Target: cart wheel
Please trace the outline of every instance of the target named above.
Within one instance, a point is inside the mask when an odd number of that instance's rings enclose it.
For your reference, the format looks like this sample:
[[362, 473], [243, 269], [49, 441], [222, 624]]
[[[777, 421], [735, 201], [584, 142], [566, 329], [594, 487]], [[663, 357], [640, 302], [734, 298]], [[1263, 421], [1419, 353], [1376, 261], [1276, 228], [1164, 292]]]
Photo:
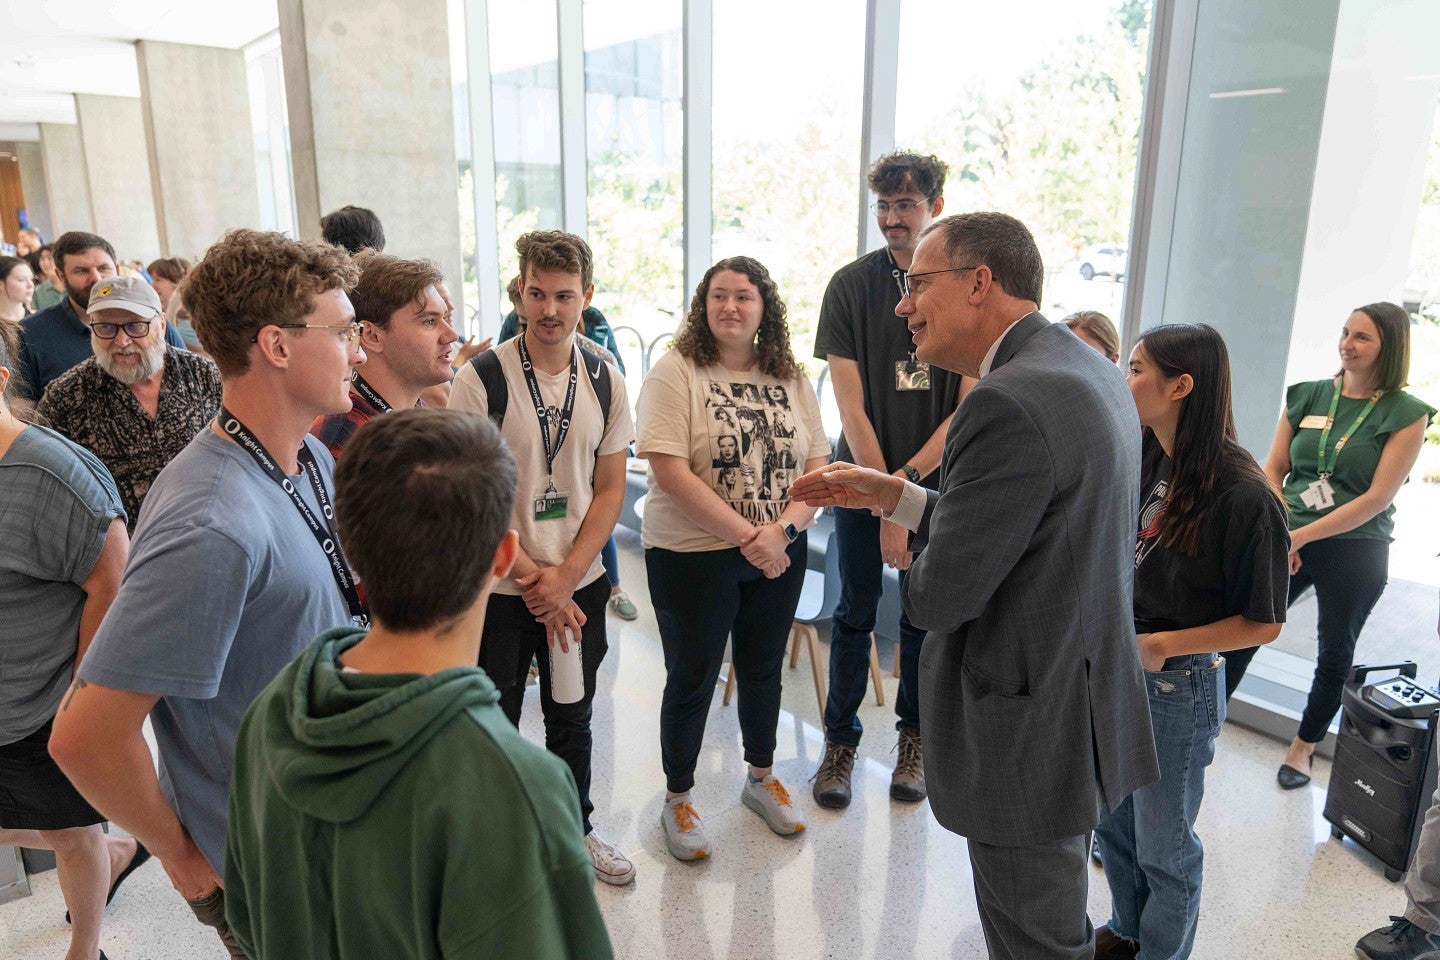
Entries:
[[1343, 840], [1345, 833], [1339, 828], [1332, 825], [1330, 833], [1333, 838], [1339, 840]]
[[1384, 869], [1384, 875], [1387, 880], [1393, 882], [1398, 882], [1403, 878], [1404, 872], [1387, 866]]

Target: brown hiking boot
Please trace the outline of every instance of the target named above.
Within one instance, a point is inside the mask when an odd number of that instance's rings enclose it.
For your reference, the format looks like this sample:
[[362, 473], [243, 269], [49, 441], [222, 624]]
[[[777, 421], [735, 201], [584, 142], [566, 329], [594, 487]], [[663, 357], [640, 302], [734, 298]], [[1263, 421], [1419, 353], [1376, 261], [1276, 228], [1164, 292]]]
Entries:
[[855, 748], [827, 740], [824, 757], [820, 766], [812, 780], [814, 784], [812, 792], [814, 799], [820, 806], [833, 809], [843, 808], [849, 805], [852, 797], [851, 788], [851, 776], [856, 757]]
[[899, 756], [891, 778], [890, 795], [892, 799], [908, 802], [918, 802], [925, 799], [927, 795], [920, 731], [901, 727], [897, 747]]

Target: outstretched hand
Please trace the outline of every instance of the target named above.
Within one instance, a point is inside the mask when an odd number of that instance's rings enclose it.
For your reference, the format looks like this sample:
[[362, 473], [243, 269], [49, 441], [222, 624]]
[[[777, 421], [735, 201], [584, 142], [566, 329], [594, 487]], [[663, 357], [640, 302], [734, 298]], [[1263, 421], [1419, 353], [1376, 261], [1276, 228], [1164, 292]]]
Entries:
[[893, 512], [904, 489], [904, 480], [872, 469], [837, 461], [797, 478], [788, 489], [790, 498], [814, 507], [833, 506], [869, 510], [876, 515]]

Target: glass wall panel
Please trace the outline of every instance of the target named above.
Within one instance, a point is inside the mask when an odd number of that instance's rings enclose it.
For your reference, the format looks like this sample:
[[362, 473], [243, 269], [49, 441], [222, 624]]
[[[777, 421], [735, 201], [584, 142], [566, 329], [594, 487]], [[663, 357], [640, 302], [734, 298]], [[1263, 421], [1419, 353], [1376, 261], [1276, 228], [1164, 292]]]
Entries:
[[673, 330], [684, 311], [682, 158], [683, 134], [682, 81], [682, 0], [585, 0], [584, 29], [588, 180], [588, 238], [596, 257], [594, 306], [602, 311], [615, 329], [627, 370], [632, 398], [637, 396], [643, 372], [643, 350], [660, 335]]
[[714, 27], [713, 184], [713, 249], [716, 260], [741, 253], [758, 258], [772, 273], [787, 304], [794, 353], [816, 373], [823, 362], [810, 360], [821, 297], [833, 272], [856, 257], [865, 10], [863, 0], [791, 0], [782, 4], [757, 0], [729, 0], [716, 6]]
[[259, 223], [261, 229], [297, 235], [287, 111], [279, 34], [276, 32], [253, 43], [245, 49], [251, 112], [251, 122], [260, 200]]
[[[1152, 2], [1148, 0], [1042, 0], [1017, 6], [957, 4], [948, 0], [903, 0], [896, 146], [935, 154], [951, 166], [945, 192], [946, 213], [992, 209], [1018, 216], [1033, 231], [1047, 267], [1043, 309], [1053, 321], [1079, 309], [1101, 310], [1119, 325], [1123, 301]], [[963, 55], [907, 54], [915, 37], [966, 38]]]

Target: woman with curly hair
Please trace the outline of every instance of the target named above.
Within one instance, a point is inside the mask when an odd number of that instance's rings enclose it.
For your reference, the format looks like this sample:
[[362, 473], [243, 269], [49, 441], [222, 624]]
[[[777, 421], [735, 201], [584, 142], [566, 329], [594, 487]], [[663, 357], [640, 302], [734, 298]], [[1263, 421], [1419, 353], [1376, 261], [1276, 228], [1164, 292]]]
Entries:
[[[777, 834], [792, 835], [804, 829], [803, 821], [772, 769], [781, 696], [781, 665], [804, 578], [807, 527], [816, 511], [754, 482], [782, 458], [814, 471], [825, 464], [830, 454], [816, 395], [791, 351], [784, 304], [765, 266], [743, 255], [722, 260], [707, 271], [698, 287], [680, 333], [644, 381], [637, 407], [638, 450], [650, 463], [649, 491], [642, 529], [649, 586], [665, 653], [667, 677], [661, 708], [661, 753], [668, 786], [661, 818], [669, 851], [680, 860], [707, 858], [712, 846], [690, 796], [709, 706], [729, 637], [739, 693], [739, 714], [747, 773], [741, 799]], [[774, 416], [789, 414], [789, 436], [774, 431]], [[750, 444], [727, 432], [727, 424], [742, 425]]]

